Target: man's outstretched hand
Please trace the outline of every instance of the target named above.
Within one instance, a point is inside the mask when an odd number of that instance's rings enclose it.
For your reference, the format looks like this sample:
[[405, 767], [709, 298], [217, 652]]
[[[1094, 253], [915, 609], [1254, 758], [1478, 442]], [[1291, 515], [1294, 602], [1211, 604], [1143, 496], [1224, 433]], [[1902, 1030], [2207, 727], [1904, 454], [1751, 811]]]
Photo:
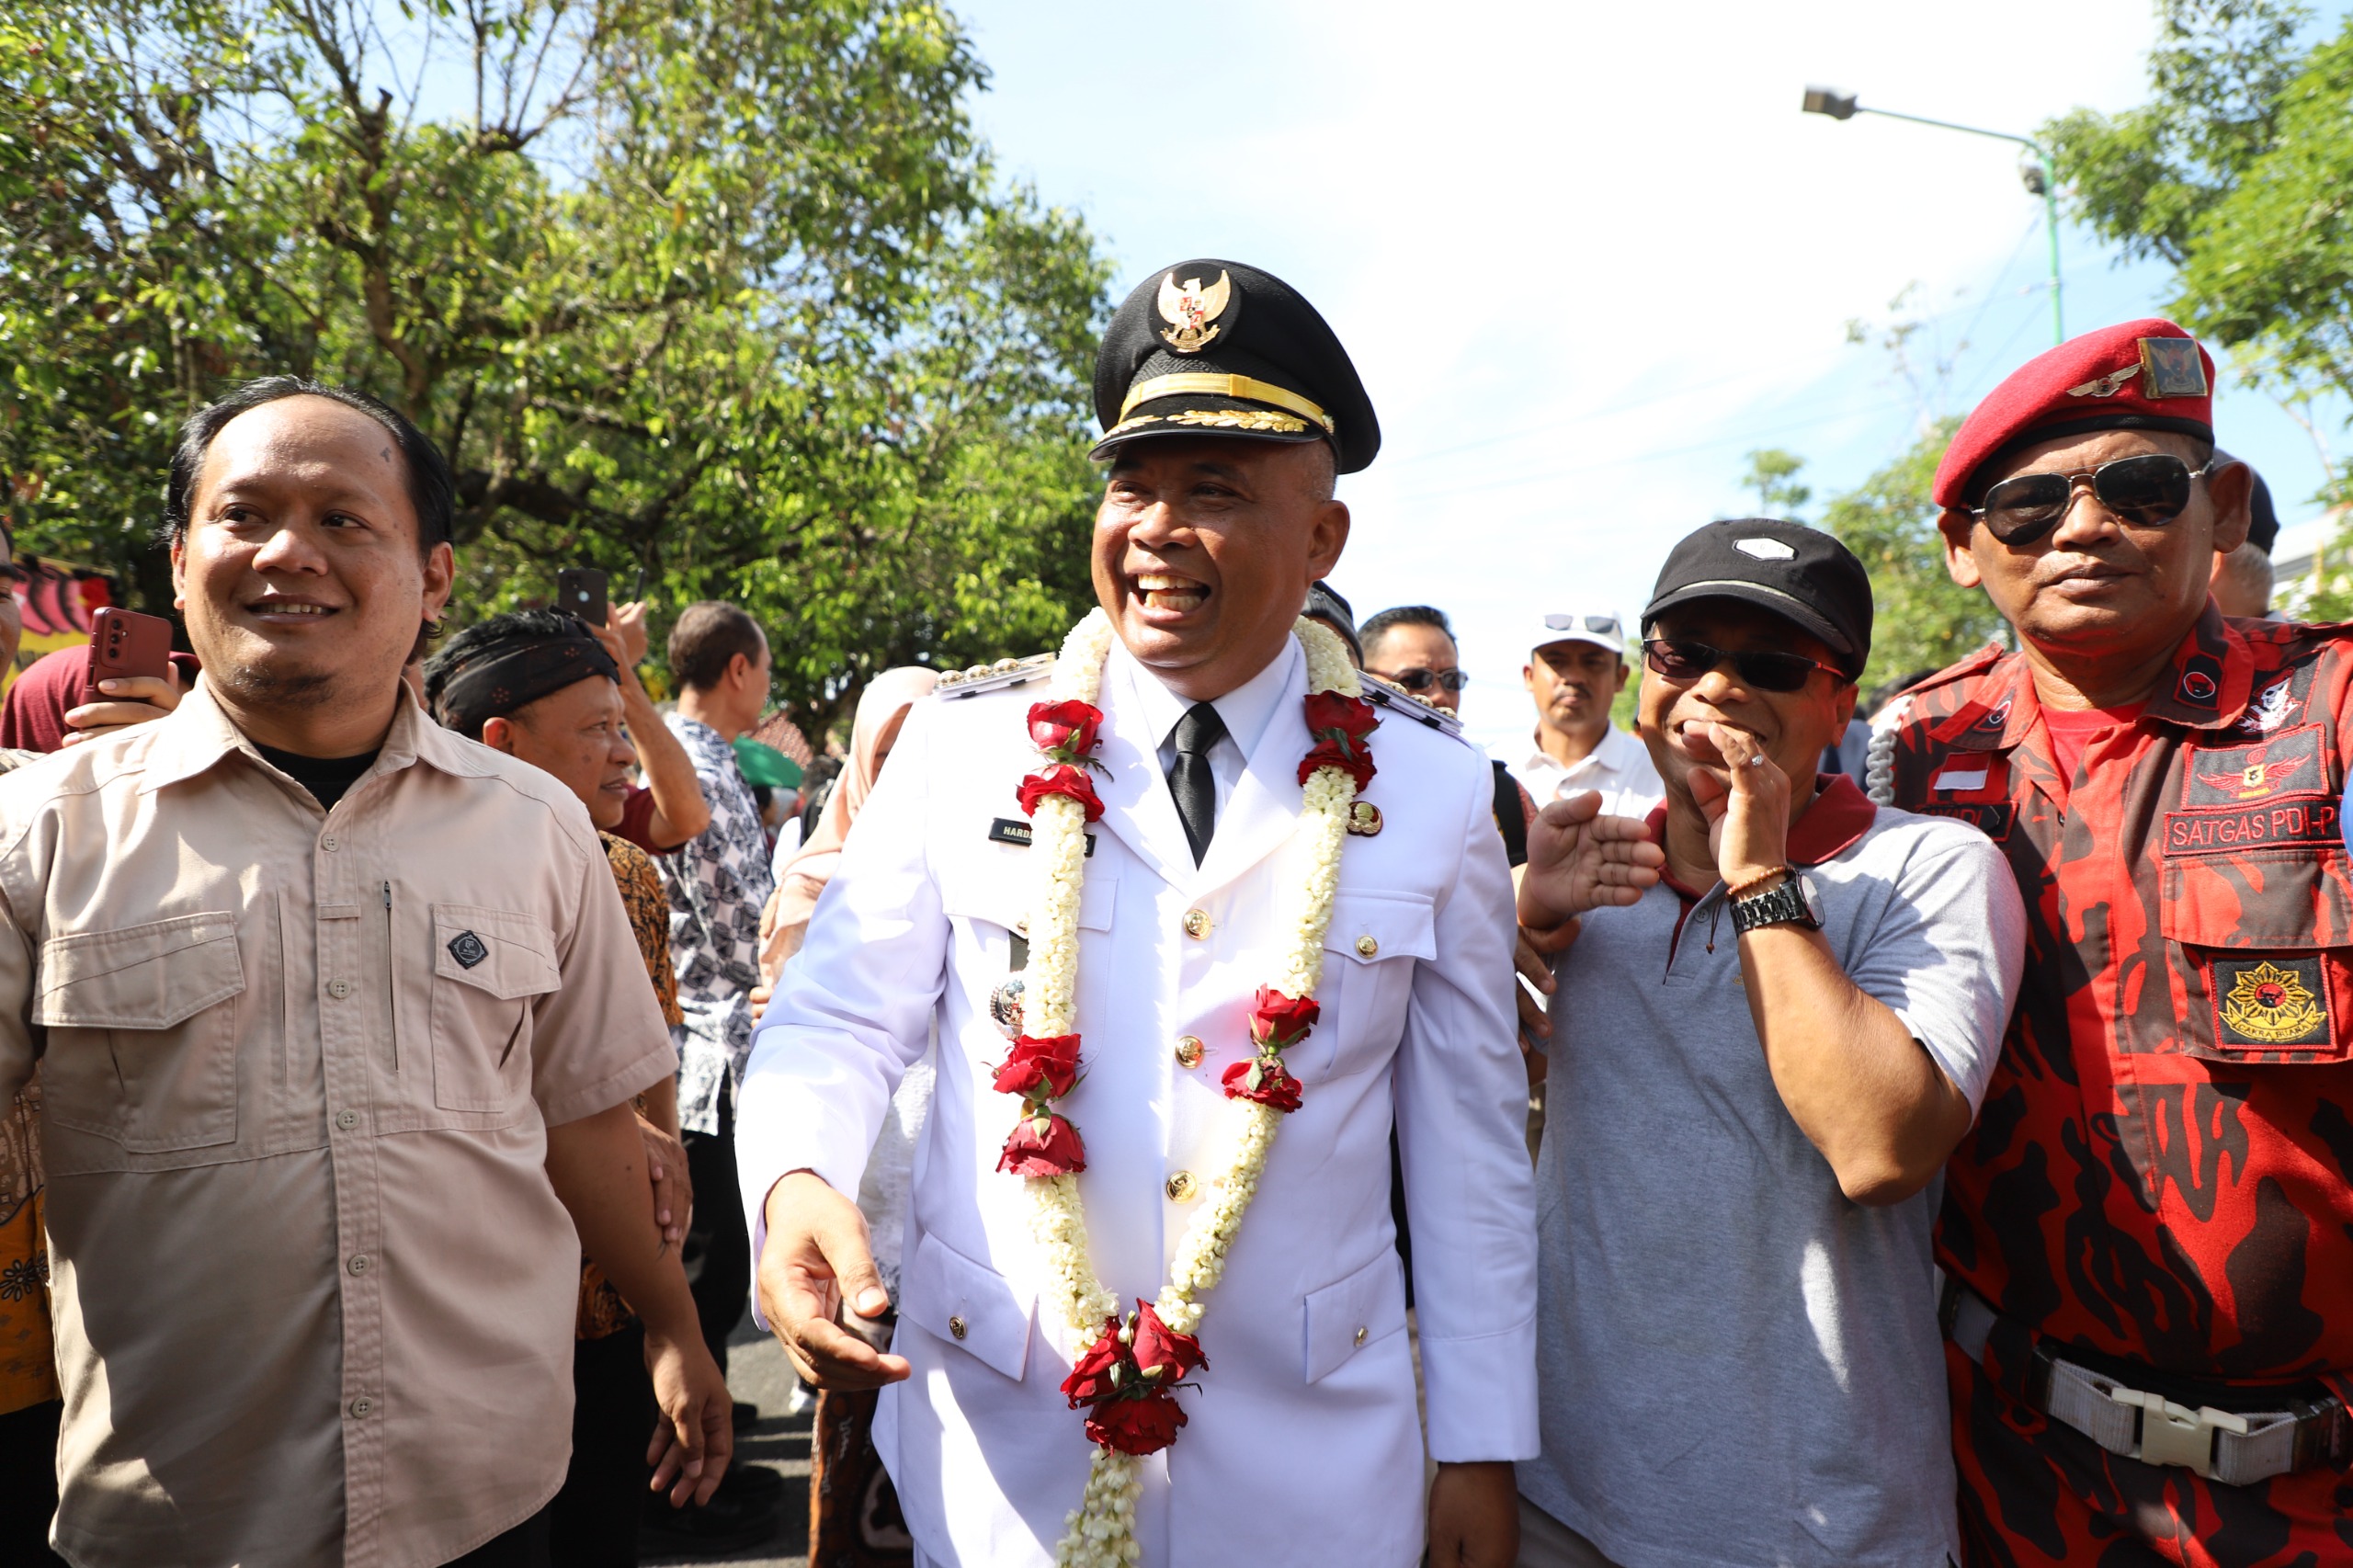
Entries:
[[861, 1319], [878, 1319], [891, 1304], [871, 1259], [865, 1220], [853, 1202], [810, 1171], [788, 1174], [770, 1190], [766, 1206], [767, 1232], [757, 1266], [757, 1288], [761, 1309], [800, 1377], [813, 1387], [829, 1391], [868, 1390], [906, 1379], [912, 1370], [905, 1358], [881, 1353], [836, 1320], [845, 1308]]
[[1518, 917], [1521, 926], [1532, 931], [1549, 931], [1594, 908], [1636, 903], [1644, 890], [1657, 882], [1665, 859], [1662, 849], [1649, 838], [1643, 821], [1600, 813], [1600, 795], [1586, 790], [1544, 806], [1529, 829], [1527, 866], [1520, 881]]

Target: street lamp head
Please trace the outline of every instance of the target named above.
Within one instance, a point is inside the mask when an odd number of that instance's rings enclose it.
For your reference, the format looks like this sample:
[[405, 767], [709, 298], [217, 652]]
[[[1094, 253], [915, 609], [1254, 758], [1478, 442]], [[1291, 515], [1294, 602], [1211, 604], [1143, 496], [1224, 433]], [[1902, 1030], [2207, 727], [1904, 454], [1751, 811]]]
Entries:
[[1826, 115], [1839, 120], [1848, 119], [1858, 111], [1857, 96], [1853, 94], [1841, 94], [1831, 88], [1810, 85], [1804, 91], [1802, 112]]
[[2039, 160], [2021, 159], [2019, 173], [2025, 188], [2037, 198], [2048, 195], [2048, 178], [2046, 169]]

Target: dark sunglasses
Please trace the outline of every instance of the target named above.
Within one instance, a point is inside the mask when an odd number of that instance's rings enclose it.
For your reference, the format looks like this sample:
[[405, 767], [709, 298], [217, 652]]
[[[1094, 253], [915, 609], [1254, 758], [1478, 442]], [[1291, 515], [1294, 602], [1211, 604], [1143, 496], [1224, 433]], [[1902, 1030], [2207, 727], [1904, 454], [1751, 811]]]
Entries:
[[1412, 694], [1417, 694], [1436, 686], [1449, 692], [1459, 692], [1464, 688], [1468, 677], [1459, 669], [1440, 672], [1420, 667], [1392, 673], [1379, 671], [1368, 672]]
[[2184, 460], [2168, 453], [2141, 454], [2110, 461], [2087, 473], [2040, 472], [2014, 476], [1994, 485], [1972, 514], [2001, 542], [2009, 545], [2030, 544], [2051, 532], [2066, 515], [2077, 483], [2088, 482], [2097, 499], [2121, 521], [2141, 528], [2161, 527], [2176, 518], [2188, 506], [2194, 482], [2211, 475], [2214, 463], [2193, 472]]
[[1802, 689], [1815, 669], [1829, 671], [1841, 683], [1847, 678], [1843, 671], [1801, 654], [1763, 651], [1729, 652], [1692, 639], [1649, 639], [1643, 642], [1645, 668], [1664, 679], [1680, 685], [1692, 684], [1721, 665], [1730, 663], [1743, 684], [1768, 692], [1786, 693]]
[[1544, 626], [1552, 631], [1574, 631], [1581, 628], [1586, 631], [1615, 638], [1622, 635], [1620, 619], [1617, 616], [1589, 615], [1579, 616], [1564, 613], [1550, 613], [1543, 617]]

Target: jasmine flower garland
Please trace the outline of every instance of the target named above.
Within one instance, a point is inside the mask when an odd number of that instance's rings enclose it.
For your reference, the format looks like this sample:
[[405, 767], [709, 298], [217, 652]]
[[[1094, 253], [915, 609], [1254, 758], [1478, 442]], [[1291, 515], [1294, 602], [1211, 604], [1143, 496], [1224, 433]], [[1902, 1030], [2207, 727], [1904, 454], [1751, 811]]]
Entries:
[[1138, 1458], [1171, 1444], [1186, 1420], [1172, 1390], [1205, 1360], [1194, 1335], [1256, 1190], [1280, 1119], [1301, 1104], [1301, 1084], [1282, 1067], [1281, 1052], [1310, 1032], [1352, 801], [1374, 772], [1366, 739], [1378, 723], [1337, 636], [1303, 617], [1293, 629], [1308, 662], [1307, 722], [1316, 743], [1302, 762], [1302, 812], [1289, 851], [1301, 874], [1287, 890], [1270, 983], [1258, 988], [1252, 1015], [1253, 1060], [1231, 1065], [1222, 1078], [1228, 1103], [1218, 1135], [1222, 1165], [1177, 1244], [1169, 1279], [1155, 1299], [1121, 1316], [1120, 1299], [1095, 1277], [1077, 1177], [1086, 1164], [1079, 1132], [1052, 1108], [1076, 1084], [1081, 1053], [1075, 1010], [1078, 916], [1086, 851], [1084, 826], [1102, 814], [1089, 773], [1102, 716], [1097, 704], [1113, 628], [1098, 608], [1074, 628], [1059, 653], [1049, 699], [1029, 711], [1040, 767], [1023, 780], [1018, 798], [1033, 822], [1031, 863], [1039, 878], [1029, 924], [1030, 950], [1024, 992], [1024, 1029], [994, 1084], [1023, 1103], [998, 1167], [1024, 1178], [1032, 1202], [1032, 1233], [1046, 1260], [1045, 1301], [1083, 1350], [1063, 1389], [1097, 1446], [1079, 1507], [1071, 1514], [1055, 1558], [1061, 1568], [1133, 1568], [1142, 1559], [1134, 1535]]

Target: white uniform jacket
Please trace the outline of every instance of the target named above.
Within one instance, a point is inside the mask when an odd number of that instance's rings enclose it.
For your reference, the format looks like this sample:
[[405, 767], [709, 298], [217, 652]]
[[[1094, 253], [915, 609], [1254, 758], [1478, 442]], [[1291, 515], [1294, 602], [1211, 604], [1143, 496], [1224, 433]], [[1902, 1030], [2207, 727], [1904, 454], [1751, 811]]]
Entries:
[[[1286, 1054], [1305, 1101], [1285, 1122], [1199, 1331], [1209, 1367], [1179, 1399], [1190, 1420], [1172, 1448], [1147, 1460], [1137, 1536], [1153, 1568], [1221, 1568], [1236, 1562], [1405, 1566], [1423, 1552], [1424, 1456], [1389, 1199], [1392, 1112], [1402, 1147], [1432, 1458], [1495, 1461], [1536, 1455], [1533, 1186], [1524, 1139], [1526, 1084], [1513, 1024], [1512, 897], [1486, 761], [1470, 745], [1392, 714], [1371, 738], [1383, 832], [1346, 841], [1313, 1033]], [[852, 1195], [899, 1076], [923, 1051], [937, 1010], [939, 1045], [936, 1105], [916, 1152], [895, 1343], [914, 1374], [884, 1393], [876, 1437], [923, 1555], [965, 1568], [1042, 1566], [1079, 1502], [1092, 1448], [1059, 1390], [1074, 1350], [1040, 1310], [1040, 1267], [1021, 1181], [995, 1168], [1019, 1104], [990, 1085], [1009, 1044], [987, 1010], [1033, 896], [1028, 846], [991, 836], [996, 818], [1027, 825], [1015, 790], [1034, 763], [1025, 713], [1047, 690], [1042, 682], [917, 704], [767, 1015], [743, 1086], [737, 1136], [745, 1197], [758, 1239], [764, 1196], [786, 1172], [807, 1167]], [[1097, 788], [1105, 808], [1084, 873], [1077, 1002], [1085, 1078], [1061, 1106], [1082, 1133], [1089, 1164], [1080, 1182], [1097, 1272], [1123, 1298], [1154, 1297], [1192, 1208], [1179, 1173], [1207, 1187], [1225, 1066], [1250, 1055], [1246, 1019], [1254, 990], [1269, 977], [1306, 750], [1303, 662], [1291, 655], [1290, 678], [1197, 867], [1129, 682], [1154, 679], [1138, 665], [1106, 671]], [[1188, 1035], [1207, 1048], [1189, 1071], [1174, 1050]]]

